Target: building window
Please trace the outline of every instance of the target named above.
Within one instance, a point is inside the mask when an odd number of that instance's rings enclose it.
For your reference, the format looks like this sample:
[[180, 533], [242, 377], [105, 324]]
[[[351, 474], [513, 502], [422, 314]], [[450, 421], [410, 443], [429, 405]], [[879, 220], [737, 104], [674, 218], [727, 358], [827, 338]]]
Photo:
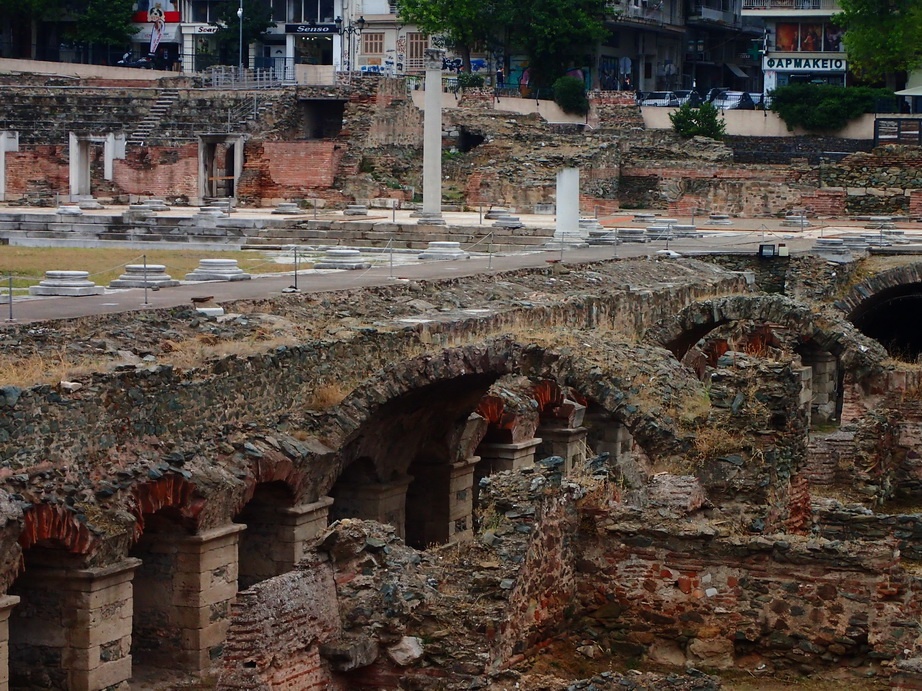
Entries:
[[407, 50], [406, 71], [423, 71], [425, 68], [425, 55], [424, 51], [429, 47], [429, 40], [427, 35], [416, 32], [409, 32], [407, 35]]
[[328, 24], [333, 23], [334, 19], [334, 13], [333, 0], [288, 0], [289, 4], [289, 21], [296, 23], [305, 23], [312, 22]]
[[366, 55], [383, 55], [384, 51], [384, 32], [367, 32], [362, 34], [362, 53]]

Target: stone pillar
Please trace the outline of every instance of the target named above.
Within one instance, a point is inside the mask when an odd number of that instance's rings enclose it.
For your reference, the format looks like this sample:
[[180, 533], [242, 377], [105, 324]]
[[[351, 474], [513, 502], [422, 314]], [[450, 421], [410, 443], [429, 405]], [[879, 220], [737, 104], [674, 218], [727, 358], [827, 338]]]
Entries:
[[82, 196], [91, 195], [89, 156], [89, 142], [81, 139], [75, 133], [69, 132], [69, 187], [70, 201], [76, 201]]
[[433, 458], [423, 462], [414, 462], [410, 469], [414, 479], [407, 491], [406, 512], [406, 540], [409, 545], [421, 548], [434, 544], [440, 544], [468, 539], [472, 536], [473, 508], [472, 491], [475, 465], [480, 461], [479, 457], [475, 456], [452, 463]]
[[6, 152], [19, 152], [19, 134], [15, 131], [2, 131], [0, 134], [0, 201], [6, 201]]
[[567, 168], [558, 171], [557, 176], [556, 207], [556, 225], [552, 245], [585, 245], [588, 238], [588, 230], [585, 237], [580, 229], [579, 218], [579, 168]]
[[542, 426], [538, 429], [542, 442], [538, 449], [539, 458], [550, 456], [560, 456], [565, 460], [564, 472], [569, 473], [575, 467], [581, 467], [586, 459], [586, 442], [588, 431], [586, 427], [567, 428]]
[[423, 206], [422, 223], [445, 223], [441, 218], [441, 150], [442, 146], [441, 81], [442, 62], [444, 51], [437, 49], [425, 49], [424, 139], [423, 182]]
[[109, 180], [113, 180], [114, 174], [114, 160], [119, 159], [124, 159], [126, 154], [126, 143], [125, 136], [121, 134], [108, 133], [105, 138], [104, 147], [104, 179]]
[[413, 478], [408, 475], [391, 482], [385, 483], [347, 484], [337, 485], [331, 512], [333, 520], [347, 517], [376, 521], [394, 526], [398, 535], [402, 538], [406, 538], [406, 499], [407, 489]]
[[475, 467], [481, 460], [479, 456], [473, 456], [453, 463], [450, 467], [449, 492], [449, 512], [448, 541], [455, 542], [470, 540], [473, 535], [473, 503], [474, 497], [473, 490]]
[[14, 596], [0, 596], [0, 691], [9, 691], [9, 619], [11, 611], [19, 602], [21, 598]]
[[827, 424], [835, 420], [837, 411], [838, 398], [837, 383], [837, 360], [835, 356], [825, 351], [816, 351], [802, 354], [801, 358], [804, 365], [810, 366], [812, 373], [812, 393], [811, 418], [812, 424]]
[[478, 465], [477, 480], [494, 473], [506, 470], [514, 470], [533, 464], [535, 460], [535, 454], [542, 441], [539, 437], [520, 442], [508, 443], [481, 443], [476, 450], [481, 459]]
[[325, 496], [315, 502], [282, 509], [281, 513], [278, 539], [272, 547], [279, 574], [293, 570], [294, 566], [304, 558], [308, 543], [328, 526], [328, 512], [334, 500]]
[[238, 538], [245, 525], [231, 524], [202, 534], [187, 536], [170, 533], [144, 535], [138, 544], [144, 548], [143, 561], [136, 578], [134, 649], [137, 660], [154, 667], [199, 671], [208, 667], [221, 648], [229, 622], [230, 606], [236, 595], [238, 572]]
[[23, 597], [23, 607], [13, 616], [10, 637], [12, 648], [12, 677], [28, 682], [29, 668], [38, 660], [60, 660], [60, 668], [51, 671], [51, 677], [66, 681], [66, 687], [72, 691], [95, 691], [127, 682], [132, 676], [131, 642], [133, 615], [133, 597], [132, 578], [140, 560], [128, 559], [112, 566], [78, 570], [54, 568], [31, 567], [18, 587]]

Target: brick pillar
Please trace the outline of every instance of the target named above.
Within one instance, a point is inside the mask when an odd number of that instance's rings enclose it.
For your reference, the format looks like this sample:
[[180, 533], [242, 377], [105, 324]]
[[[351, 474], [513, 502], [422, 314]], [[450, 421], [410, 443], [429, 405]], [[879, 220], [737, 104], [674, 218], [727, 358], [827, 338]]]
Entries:
[[135, 619], [133, 647], [136, 662], [155, 667], [199, 671], [209, 666], [213, 656], [219, 654], [229, 622], [230, 605], [236, 595], [238, 572], [238, 538], [245, 525], [231, 524], [202, 534], [189, 536], [172, 533], [145, 534], [139, 544], [142, 549], [134, 551], [143, 558], [135, 582]]
[[60, 662], [51, 669], [53, 678], [66, 680], [66, 687], [72, 691], [96, 691], [128, 681], [132, 675], [131, 641], [133, 614], [133, 573], [141, 561], [129, 558], [112, 566], [90, 569], [65, 569], [34, 566], [30, 568], [17, 587], [23, 598], [23, 607], [13, 616], [10, 640], [13, 647], [13, 677], [22, 679], [30, 676], [30, 668], [37, 659]]
[[394, 526], [398, 535], [402, 538], [406, 538], [406, 500], [407, 488], [413, 479], [408, 475], [387, 483], [345, 483], [337, 485], [333, 505], [330, 511], [332, 519], [349, 518], [358, 518], [376, 521]]
[[542, 458], [549, 456], [560, 456], [565, 460], [564, 472], [569, 473], [575, 467], [581, 467], [586, 459], [586, 440], [588, 431], [585, 427], [567, 428], [559, 428], [542, 426], [538, 429], [542, 442], [538, 449], [538, 456]]
[[909, 191], [909, 215], [915, 218], [919, 218], [922, 217], [922, 190], [917, 189]]
[[0, 691], [9, 691], [9, 619], [11, 611], [19, 602], [21, 598], [14, 596], [0, 596]]

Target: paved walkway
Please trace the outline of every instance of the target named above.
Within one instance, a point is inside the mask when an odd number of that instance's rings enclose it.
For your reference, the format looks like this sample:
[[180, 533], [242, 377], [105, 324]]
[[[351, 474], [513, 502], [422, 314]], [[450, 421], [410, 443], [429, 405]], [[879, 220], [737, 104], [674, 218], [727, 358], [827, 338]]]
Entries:
[[[657, 257], [656, 252], [666, 248], [666, 243], [661, 241], [647, 244], [627, 244], [561, 251], [557, 250], [486, 255], [472, 254], [470, 258], [452, 261], [431, 261], [400, 265], [392, 269], [386, 265], [355, 271], [300, 271], [297, 277], [297, 287], [300, 293], [313, 293], [358, 287], [387, 285], [396, 281], [438, 279], [546, 266], [552, 263], [575, 264], [618, 258]], [[213, 296], [218, 303], [241, 299], [264, 298], [282, 294], [295, 285], [294, 273], [259, 275], [248, 281], [193, 283], [157, 290], [136, 289], [109, 291], [104, 295], [79, 297], [14, 298], [12, 309], [13, 322], [19, 323], [155, 308], [163, 308], [189, 304], [193, 297]], [[861, 223], [836, 221], [834, 225], [814, 225], [806, 230], [782, 228], [778, 219], [734, 219], [732, 226], [706, 226], [698, 218], [699, 229], [706, 233], [703, 238], [674, 240], [668, 243], [668, 248], [683, 254], [718, 252], [757, 252], [760, 244], [786, 244], [793, 253], [809, 251], [817, 237], [834, 235], [842, 231], [855, 232], [863, 228]], [[478, 213], [445, 213], [450, 225], [478, 226]], [[614, 227], [629, 225], [634, 213], [626, 211], [623, 215], [599, 218], [604, 225]], [[553, 226], [553, 216], [523, 215], [522, 220], [530, 227]], [[0, 320], [9, 321], [10, 304], [5, 298], [0, 306]], [[415, 222], [407, 212], [397, 211], [397, 220], [406, 223]], [[390, 223], [393, 214], [386, 212], [381, 217], [371, 216], [377, 221]], [[241, 211], [241, 216], [267, 215], [267, 211]], [[906, 227], [907, 232], [922, 232], [922, 228]], [[679, 218], [681, 223], [691, 223], [691, 218]], [[4, 248], [0, 247], [0, 271]]]

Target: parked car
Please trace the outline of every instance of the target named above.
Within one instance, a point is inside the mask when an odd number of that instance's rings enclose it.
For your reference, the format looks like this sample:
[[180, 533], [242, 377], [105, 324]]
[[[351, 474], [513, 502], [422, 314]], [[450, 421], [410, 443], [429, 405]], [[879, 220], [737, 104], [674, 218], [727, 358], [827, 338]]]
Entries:
[[679, 100], [675, 93], [670, 91], [654, 91], [646, 94], [640, 103], [643, 106], [679, 107]]
[[734, 91], [725, 91], [718, 94], [711, 102], [716, 108], [726, 110], [732, 109], [743, 110], [755, 110], [755, 103], [748, 92]]
[[711, 103], [721, 94], [731, 90], [729, 87], [711, 87], [705, 95], [704, 100]]
[[696, 90], [678, 90], [674, 92], [679, 101], [679, 105], [685, 105], [686, 103], [693, 107], [696, 107], [702, 103], [703, 99], [701, 95]]

